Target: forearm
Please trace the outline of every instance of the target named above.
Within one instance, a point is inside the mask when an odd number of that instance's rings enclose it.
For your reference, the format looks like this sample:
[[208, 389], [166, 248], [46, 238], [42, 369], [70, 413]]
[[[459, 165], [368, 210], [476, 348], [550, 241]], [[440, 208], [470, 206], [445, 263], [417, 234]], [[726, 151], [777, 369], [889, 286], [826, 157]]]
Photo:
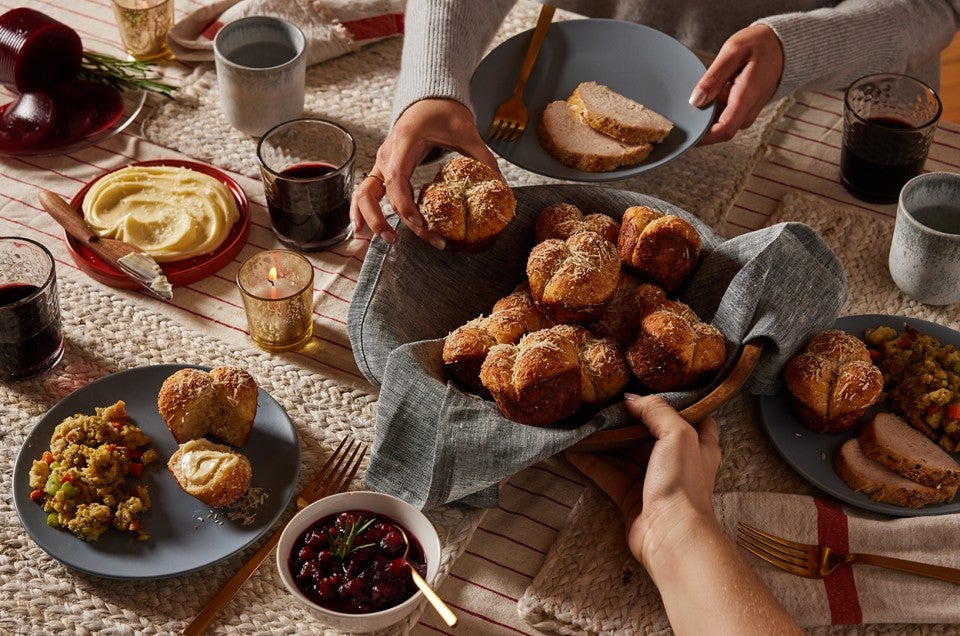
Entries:
[[645, 550], [644, 564], [659, 589], [671, 626], [676, 634], [719, 634], [756, 635], [799, 634], [799, 630], [729, 539], [714, 517], [703, 517], [696, 522], [672, 524], [668, 532], [659, 539], [654, 539]]
[[469, 106], [469, 80], [483, 53], [516, 0], [409, 0], [406, 7], [404, 40], [401, 67], [394, 98], [393, 111], [394, 119], [412, 103], [428, 97], [442, 97], [454, 99]]
[[910, 72], [924, 67], [935, 68], [940, 51], [949, 43], [960, 25], [960, 0], [845, 0], [833, 8], [779, 15], [758, 20], [774, 29], [783, 44], [785, 65], [780, 85], [774, 98], [789, 94], [796, 90], [813, 85], [841, 88], [860, 76], [874, 72]]

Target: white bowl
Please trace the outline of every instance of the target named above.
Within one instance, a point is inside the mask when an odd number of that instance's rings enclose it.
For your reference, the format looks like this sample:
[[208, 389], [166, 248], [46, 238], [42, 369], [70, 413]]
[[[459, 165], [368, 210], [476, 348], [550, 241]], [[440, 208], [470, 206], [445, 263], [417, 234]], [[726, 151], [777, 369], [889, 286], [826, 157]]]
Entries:
[[308, 598], [298, 587], [289, 567], [289, 558], [294, 545], [305, 530], [321, 519], [340, 512], [359, 510], [385, 515], [403, 527], [413, 540], [414, 536], [423, 549], [427, 567], [425, 579], [430, 583], [435, 579], [439, 566], [441, 545], [436, 529], [421, 511], [399, 498], [386, 494], [368, 491], [353, 491], [330, 496], [309, 505], [293, 517], [283, 531], [276, 552], [277, 567], [282, 581], [291, 594], [325, 624], [335, 629], [358, 632], [382, 629], [397, 623], [407, 616], [423, 600], [423, 595], [419, 590], [407, 600], [389, 609], [363, 614], [352, 614], [337, 612], [321, 607]]

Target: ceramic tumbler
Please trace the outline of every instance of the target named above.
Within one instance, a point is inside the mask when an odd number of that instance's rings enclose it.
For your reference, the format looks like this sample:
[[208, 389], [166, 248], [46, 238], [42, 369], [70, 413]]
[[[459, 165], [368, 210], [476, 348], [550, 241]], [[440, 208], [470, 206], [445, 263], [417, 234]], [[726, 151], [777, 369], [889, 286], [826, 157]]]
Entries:
[[892, 279], [904, 293], [922, 303], [932, 305], [947, 305], [960, 302], [960, 173], [932, 172], [915, 177], [904, 186], [900, 194], [892, 242], [889, 254], [889, 267]]
[[304, 110], [306, 66], [306, 40], [302, 31], [293, 23], [279, 18], [264, 16], [252, 16], [231, 22], [220, 29], [214, 40], [215, 63], [221, 110], [227, 121], [240, 131], [257, 138], [279, 123], [301, 117]]

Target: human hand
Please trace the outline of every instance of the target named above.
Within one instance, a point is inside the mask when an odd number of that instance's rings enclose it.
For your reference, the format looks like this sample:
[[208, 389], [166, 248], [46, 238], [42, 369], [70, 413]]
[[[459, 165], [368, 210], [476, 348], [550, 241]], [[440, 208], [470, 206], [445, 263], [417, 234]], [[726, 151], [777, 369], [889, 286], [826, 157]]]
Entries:
[[738, 131], [750, 126], [775, 93], [782, 75], [784, 63], [783, 50], [779, 39], [773, 30], [765, 25], [760, 24], [750, 26], [735, 33], [723, 45], [720, 51], [692, 92], [690, 102], [694, 106], [700, 108], [716, 100], [718, 115], [699, 144], [706, 145], [732, 139]]
[[443, 238], [428, 230], [416, 204], [410, 180], [414, 170], [433, 148], [437, 147], [458, 152], [487, 164], [500, 174], [496, 159], [481, 138], [470, 110], [462, 103], [449, 99], [426, 99], [414, 103], [401, 114], [377, 152], [377, 158], [366, 179], [357, 185], [352, 196], [350, 215], [356, 232], [367, 226], [389, 244], [397, 240], [396, 233], [385, 218], [379, 201], [385, 196], [402, 221], [418, 236], [438, 249], [446, 247]]
[[711, 497], [720, 460], [717, 426], [712, 417], [707, 417], [694, 428], [659, 396], [638, 396], [626, 395], [625, 406], [629, 414], [646, 425], [655, 440], [652, 446], [634, 448], [628, 454], [608, 455], [574, 452], [568, 452], [567, 457], [575, 466], [609, 495], [618, 507], [625, 522], [628, 546], [637, 559], [646, 564], [647, 553], [665, 533], [691, 524], [698, 525], [703, 518], [714, 519]]

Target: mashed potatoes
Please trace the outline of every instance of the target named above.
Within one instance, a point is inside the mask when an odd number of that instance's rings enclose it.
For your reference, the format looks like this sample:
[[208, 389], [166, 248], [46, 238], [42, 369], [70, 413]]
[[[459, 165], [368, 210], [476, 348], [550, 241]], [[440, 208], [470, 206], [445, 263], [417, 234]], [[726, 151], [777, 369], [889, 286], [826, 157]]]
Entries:
[[55, 428], [48, 451], [38, 460], [34, 460], [30, 473], [31, 499], [40, 504], [48, 514], [48, 525], [69, 530], [85, 541], [96, 541], [111, 525], [121, 531], [135, 533], [138, 539], [145, 540], [149, 536], [142, 529], [139, 516], [151, 507], [146, 485], [135, 484], [131, 492], [126, 489], [127, 476], [138, 478], [144, 466], [157, 460], [156, 451], [149, 447], [149, 437], [129, 420], [122, 400], [110, 406], [96, 408], [96, 415], [77, 414], [66, 419]]
[[225, 185], [215, 178], [185, 167], [159, 166], [130, 166], [108, 174], [96, 181], [84, 196], [82, 207], [85, 220], [100, 236], [126, 241], [141, 248], [159, 262], [177, 261], [208, 253], [221, 245], [240, 216], [235, 200]]

